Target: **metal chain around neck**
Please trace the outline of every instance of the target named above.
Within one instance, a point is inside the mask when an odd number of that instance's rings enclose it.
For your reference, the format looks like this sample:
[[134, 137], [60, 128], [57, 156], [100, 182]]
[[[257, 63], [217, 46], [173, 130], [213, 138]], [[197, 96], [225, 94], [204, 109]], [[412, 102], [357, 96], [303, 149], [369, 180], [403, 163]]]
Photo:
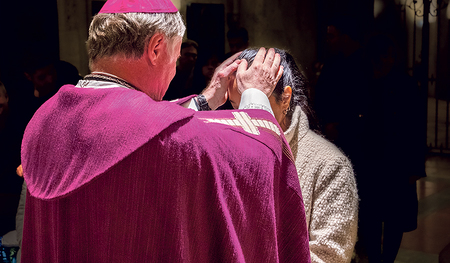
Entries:
[[137, 90], [141, 90], [137, 88], [137, 87], [123, 79], [111, 74], [100, 72], [92, 72], [92, 73], [85, 76], [84, 79], [86, 80], [90, 80], [103, 81], [112, 82], [121, 85], [130, 89]]

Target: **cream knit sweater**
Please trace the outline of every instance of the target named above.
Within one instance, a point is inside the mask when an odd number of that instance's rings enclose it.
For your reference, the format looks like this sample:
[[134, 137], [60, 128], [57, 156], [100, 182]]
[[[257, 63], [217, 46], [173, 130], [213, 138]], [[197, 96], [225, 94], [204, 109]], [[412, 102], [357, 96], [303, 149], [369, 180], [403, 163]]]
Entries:
[[350, 262], [356, 240], [358, 209], [358, 197], [356, 184], [351, 163], [343, 153], [333, 144], [309, 129], [308, 119], [298, 105], [295, 109], [289, 129], [284, 133], [292, 151], [298, 173], [304, 203], [309, 234], [309, 242], [312, 262], [324, 262], [331, 263]]

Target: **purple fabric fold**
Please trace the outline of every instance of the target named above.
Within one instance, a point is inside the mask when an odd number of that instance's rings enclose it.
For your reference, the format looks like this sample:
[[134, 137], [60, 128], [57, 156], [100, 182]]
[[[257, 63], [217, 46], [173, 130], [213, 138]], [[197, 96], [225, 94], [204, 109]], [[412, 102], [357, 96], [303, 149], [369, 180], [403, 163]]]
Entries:
[[[48, 199], [64, 195], [88, 182], [115, 164], [173, 123], [193, 115], [194, 111], [175, 106], [169, 102], [156, 102], [142, 92], [120, 88], [97, 89], [89, 88], [77, 88], [71, 85], [66, 85], [36, 112], [26, 129], [22, 144], [22, 163], [24, 168], [24, 173], [30, 193], [37, 198]], [[51, 181], [42, 176], [33, 176], [45, 174], [51, 176]]]

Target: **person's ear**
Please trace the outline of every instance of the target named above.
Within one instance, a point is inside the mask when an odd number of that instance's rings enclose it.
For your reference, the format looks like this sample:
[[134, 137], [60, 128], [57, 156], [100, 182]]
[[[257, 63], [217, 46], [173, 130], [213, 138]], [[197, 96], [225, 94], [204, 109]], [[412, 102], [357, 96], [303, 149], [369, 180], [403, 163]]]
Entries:
[[162, 53], [165, 48], [165, 43], [164, 43], [166, 40], [163, 34], [159, 33], [156, 33], [150, 38], [149, 43], [147, 49], [147, 56], [149, 60], [152, 65], [156, 65], [157, 61], [160, 57]]
[[289, 109], [290, 104], [292, 96], [292, 88], [290, 86], [286, 86], [283, 91], [282, 96], [282, 102], [281, 100], [282, 105], [282, 109], [288, 111]]

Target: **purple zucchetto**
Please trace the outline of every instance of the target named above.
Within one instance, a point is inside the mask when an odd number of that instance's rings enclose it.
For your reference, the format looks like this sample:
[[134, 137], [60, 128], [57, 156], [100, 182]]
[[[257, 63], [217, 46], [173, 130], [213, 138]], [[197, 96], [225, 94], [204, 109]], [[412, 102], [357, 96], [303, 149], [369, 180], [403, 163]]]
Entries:
[[177, 8], [174, 5], [170, 0], [108, 0], [101, 9], [99, 13], [174, 13], [178, 12]]

